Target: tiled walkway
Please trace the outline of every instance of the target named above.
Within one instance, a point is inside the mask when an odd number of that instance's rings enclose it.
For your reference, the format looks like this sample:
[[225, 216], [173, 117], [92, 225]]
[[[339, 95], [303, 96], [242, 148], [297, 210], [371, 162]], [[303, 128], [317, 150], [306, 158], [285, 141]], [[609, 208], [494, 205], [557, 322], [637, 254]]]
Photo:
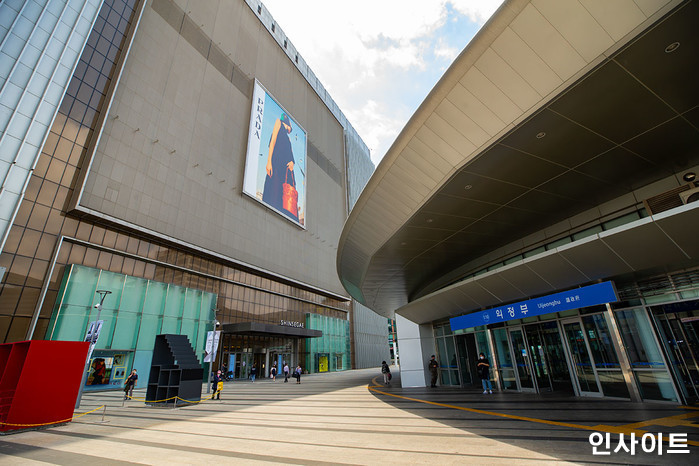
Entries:
[[[378, 369], [304, 376], [301, 383], [265, 380], [225, 383], [221, 401], [210, 401], [179, 409], [147, 407], [143, 402], [129, 401], [122, 408], [121, 391], [84, 395], [80, 413], [107, 404], [104, 423], [101, 410], [80, 418], [67, 425], [0, 437], [0, 464], [106, 464], [129, 463], [154, 464], [242, 464], [265, 463], [309, 464], [532, 464], [572, 462], [595, 463], [691, 464], [698, 462], [697, 446], [688, 454], [643, 453], [639, 444], [636, 454], [614, 453], [608, 456], [593, 456], [589, 438], [590, 433], [620, 431], [689, 432], [693, 444], [697, 439], [699, 411], [662, 404], [635, 404], [620, 401], [575, 399], [512, 393], [483, 395], [479, 391], [447, 388], [400, 389], [398, 373], [390, 386], [377, 385]], [[617, 446], [619, 435], [612, 434], [612, 450]], [[642, 423], [653, 418], [655, 425]]]

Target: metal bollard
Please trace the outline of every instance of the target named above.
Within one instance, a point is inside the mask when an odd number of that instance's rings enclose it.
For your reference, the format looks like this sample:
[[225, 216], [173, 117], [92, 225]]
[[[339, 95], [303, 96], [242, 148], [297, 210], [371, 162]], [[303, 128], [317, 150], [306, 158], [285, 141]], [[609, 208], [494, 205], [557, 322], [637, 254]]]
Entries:
[[106, 411], [106, 405], [105, 403], [103, 411], [102, 416], [101, 422], [105, 422], [105, 419], [104, 419]]

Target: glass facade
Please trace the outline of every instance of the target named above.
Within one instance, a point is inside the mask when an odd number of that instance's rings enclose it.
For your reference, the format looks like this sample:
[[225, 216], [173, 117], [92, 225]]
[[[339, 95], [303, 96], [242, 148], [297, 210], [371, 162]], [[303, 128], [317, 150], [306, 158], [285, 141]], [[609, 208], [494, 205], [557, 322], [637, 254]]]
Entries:
[[310, 373], [347, 370], [351, 368], [350, 353], [349, 320], [314, 314], [308, 314], [305, 319], [307, 329], [320, 330], [324, 333], [322, 338], [307, 338], [301, 351], [302, 359], [306, 359], [304, 369]]
[[[0, 292], [0, 341], [18, 341], [26, 339], [31, 334], [32, 316], [40, 299], [44, 282], [50, 280], [45, 302], [49, 303], [42, 307], [34, 335], [43, 336], [58, 291], [61, 269], [48, 276], [52, 257], [62, 235], [79, 237], [87, 241], [112, 241], [116, 236], [116, 232], [106, 238], [106, 229], [94, 226], [92, 222], [66, 216], [65, 211], [73, 190], [88, 147], [95, 131], [95, 125], [109, 88], [116, 63], [122, 51], [127, 33], [132, 26], [136, 0], [109, 0], [104, 2], [86, 44], [27, 186], [25, 196], [19, 208], [0, 258], [0, 265], [8, 270]], [[107, 268], [111, 258], [83, 247], [62, 249], [60, 259], [64, 265], [69, 262], [80, 263]], [[131, 274], [127, 266], [123, 273]]]
[[[207, 331], [213, 329], [216, 295], [212, 293], [78, 265], [68, 265], [59, 292], [60, 299], [56, 302], [46, 334], [46, 340], [83, 341], [89, 321], [104, 320], [91, 362], [90, 367], [106, 357], [106, 370], [113, 369], [102, 383], [98, 384], [88, 376], [88, 388], [108, 388], [121, 385], [124, 378], [119, 376], [135, 368], [142, 374], [149, 374], [155, 336], [164, 333], [182, 334], [187, 336], [201, 362], [203, 358]], [[101, 300], [97, 290], [107, 290], [112, 292], [105, 296], [101, 312], [93, 306]], [[114, 364], [115, 355], [121, 355], [117, 360], [118, 364]]]
[[[571, 391], [580, 396], [600, 396], [631, 399], [652, 400], [694, 404], [699, 398], [699, 302], [695, 297], [699, 284], [699, 272], [690, 271], [659, 277], [643, 282], [619, 286], [620, 302], [610, 304], [609, 312], [603, 305], [538, 316], [539, 323], [521, 320], [508, 321], [502, 326], [490, 326], [487, 330], [495, 350], [494, 360], [501, 388], [525, 391]], [[458, 338], [463, 338], [464, 344], [457, 344], [457, 359], [464, 360], [463, 355], [471, 351], [468, 345], [469, 338], [473, 338], [479, 348], [487, 348], [488, 339], [479, 328], [459, 333]], [[436, 344], [439, 354], [450, 354], [446, 339], [450, 332], [440, 324], [433, 324]], [[614, 326], [618, 328], [616, 336]]]

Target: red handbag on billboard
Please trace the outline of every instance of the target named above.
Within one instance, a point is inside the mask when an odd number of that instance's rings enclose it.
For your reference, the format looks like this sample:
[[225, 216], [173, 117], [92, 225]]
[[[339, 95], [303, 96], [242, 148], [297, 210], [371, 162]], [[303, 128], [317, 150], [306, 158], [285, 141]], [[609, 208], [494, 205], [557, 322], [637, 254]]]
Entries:
[[[294, 172], [287, 168], [285, 177], [285, 181], [283, 185], [283, 189], [282, 204], [283, 208], [291, 213], [295, 216], [298, 216], [298, 193], [295, 187], [295, 181]], [[288, 177], [290, 171], [292, 184], [288, 184]]]

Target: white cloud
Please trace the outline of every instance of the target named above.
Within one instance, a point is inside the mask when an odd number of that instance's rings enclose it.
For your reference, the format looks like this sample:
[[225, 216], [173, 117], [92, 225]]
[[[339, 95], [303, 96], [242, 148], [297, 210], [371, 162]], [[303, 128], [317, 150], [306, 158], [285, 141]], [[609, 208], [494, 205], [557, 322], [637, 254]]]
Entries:
[[441, 37], [451, 14], [464, 15], [477, 24], [484, 23], [502, 1], [496, 0], [384, 0], [380, 1], [360, 0], [348, 1], [326, 0], [262, 0], [265, 6], [372, 151], [372, 158], [376, 163], [383, 156], [419, 103], [427, 94], [436, 81], [435, 73], [440, 74], [467, 44], [449, 42], [449, 37]]

